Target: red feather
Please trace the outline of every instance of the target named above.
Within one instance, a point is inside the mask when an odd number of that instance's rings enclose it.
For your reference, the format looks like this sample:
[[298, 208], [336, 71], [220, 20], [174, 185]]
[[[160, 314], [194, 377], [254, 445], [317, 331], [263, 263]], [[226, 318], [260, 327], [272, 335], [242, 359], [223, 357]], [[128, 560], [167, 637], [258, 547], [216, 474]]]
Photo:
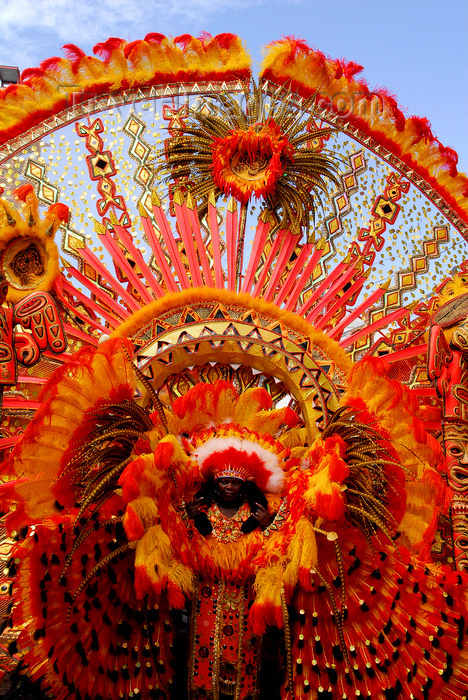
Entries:
[[66, 60], [62, 57], [51, 57], [43, 61], [42, 61], [40, 65], [43, 70], [47, 72], [50, 71], [58, 71]]
[[451, 177], [456, 177], [458, 173], [457, 167], [458, 161], [458, 155], [455, 150], [444, 146], [439, 142], [439, 151], [441, 155], [449, 167], [449, 173]]
[[414, 116], [411, 118], [411, 122], [414, 128], [416, 133], [413, 139], [412, 143], [414, 144], [418, 142], [423, 138], [428, 139], [432, 141], [433, 135], [431, 129], [431, 125], [428, 119]]
[[62, 48], [64, 51], [66, 57], [70, 60], [74, 62], [78, 61], [86, 56], [85, 52], [80, 48], [73, 44], [65, 44]]
[[236, 35], [229, 33], [222, 33], [215, 36], [214, 39], [220, 48], [226, 49], [226, 50], [230, 48], [233, 44], [235, 44], [238, 38]]
[[267, 45], [267, 47], [280, 45], [283, 44], [288, 44], [290, 48], [293, 53], [294, 57], [300, 52], [306, 53], [311, 50], [309, 46], [305, 40], [300, 38], [295, 37], [292, 35], [286, 35], [288, 36], [283, 36], [280, 40], [276, 40]]
[[188, 34], [184, 34], [182, 35], [178, 35], [180, 36], [174, 38], [174, 43], [179, 44], [181, 44], [184, 51], [187, 50], [188, 46], [194, 39], [193, 35]]
[[402, 131], [404, 128], [406, 120], [405, 117], [399, 108], [395, 97], [390, 94], [386, 90], [382, 90], [381, 93], [384, 99], [385, 104], [390, 110], [391, 114], [395, 121], [395, 125], [398, 131]]
[[166, 41], [166, 36], [162, 34], [153, 32], [148, 34], [143, 39], [149, 43], [156, 43], [161, 44], [165, 39]]
[[147, 42], [139, 40], [138, 40], [127, 43], [124, 48], [123, 53], [124, 57], [127, 58], [130, 56], [134, 49], [137, 49], [143, 46], [143, 45]]
[[33, 186], [28, 183], [17, 188], [12, 192], [18, 201], [26, 202], [28, 197], [34, 190]]
[[106, 61], [110, 60], [113, 51], [121, 49], [126, 42], [122, 39], [114, 37], [110, 37], [107, 41], [96, 44], [93, 48], [93, 52], [104, 60]]
[[28, 79], [34, 77], [43, 77], [45, 74], [45, 70], [41, 69], [43, 68], [28, 68], [24, 70], [21, 74], [21, 81], [23, 82]]
[[343, 70], [345, 77], [350, 81], [355, 75], [359, 73], [363, 70], [363, 66], [360, 65], [354, 62], [350, 61], [351, 62], [343, 62]]
[[50, 206], [48, 210], [48, 215], [51, 215], [57, 218], [62, 222], [68, 221], [69, 215], [69, 207], [61, 203], [57, 203]]
[[210, 42], [213, 37], [212, 36], [209, 32], [205, 31], [204, 31], [199, 35], [198, 40], [205, 46]]

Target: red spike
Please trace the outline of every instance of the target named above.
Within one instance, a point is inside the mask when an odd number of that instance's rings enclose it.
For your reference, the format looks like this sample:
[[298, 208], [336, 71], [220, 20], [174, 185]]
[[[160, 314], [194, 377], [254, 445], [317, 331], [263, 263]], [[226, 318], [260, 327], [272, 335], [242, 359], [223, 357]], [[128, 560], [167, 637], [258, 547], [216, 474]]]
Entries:
[[217, 210], [215, 204], [210, 201], [208, 203], [208, 221], [211, 234], [213, 251], [213, 256], [215, 275], [215, 286], [218, 288], [224, 288], [224, 281], [221, 263], [219, 230], [217, 214]]
[[304, 305], [299, 309], [298, 313], [304, 317], [308, 311], [329, 286], [335, 283], [335, 281], [342, 273], [347, 268], [347, 264], [342, 262], [337, 265], [318, 286], [313, 292]]
[[319, 318], [315, 326], [320, 329], [324, 327], [327, 323], [346, 303], [353, 295], [361, 289], [365, 281], [365, 277], [359, 277], [342, 296], [336, 299], [329, 309], [323, 316]]
[[369, 335], [375, 331], [391, 323], [396, 321], [405, 314], [407, 313], [407, 308], [402, 308], [388, 315], [369, 325], [367, 325], [362, 329], [351, 336], [344, 339], [339, 342], [339, 345], [343, 348], [349, 347], [352, 344], [364, 336]]
[[306, 283], [308, 282], [324, 251], [324, 248], [316, 248], [313, 253], [304, 270], [294, 287], [289, 299], [285, 306], [285, 310], [293, 310], [300, 295], [303, 290]]
[[[105, 334], [109, 334], [109, 329], [98, 322], [91, 316], [87, 315], [77, 308], [64, 296], [62, 291], [63, 283], [65, 280], [64, 276], [60, 274], [56, 281], [54, 288], [55, 293], [65, 307], [71, 310], [72, 314], [80, 319], [100, 332]], [[57, 284], [57, 280], [59, 280], [59, 284]]]
[[[79, 291], [65, 279], [63, 279], [62, 283], [64, 291], [75, 297], [84, 304], [89, 307], [108, 322], [115, 329], [121, 322], [123, 318], [118, 318], [111, 314], [91, 299]], [[109, 333], [108, 328], [104, 332]], [[68, 302], [67, 306], [70, 306]]]
[[192, 279], [193, 286], [202, 286], [203, 282], [201, 276], [192, 236], [191, 235], [190, 224], [186, 204], [177, 202], [177, 197], [174, 200], [174, 207], [178, 225], [179, 232], [183, 241], [185, 252], [187, 256]]
[[[385, 355], [380, 358], [381, 360], [390, 364], [401, 360], [410, 358], [420, 354], [425, 355], [427, 354], [428, 344], [424, 343], [422, 344], [413, 346]], [[435, 388], [432, 388], [416, 390], [412, 389], [412, 391], [417, 391], [418, 395], [435, 396], [436, 394]]]
[[349, 281], [350, 283], [355, 273], [355, 265], [358, 263], [356, 259], [356, 263], [349, 268], [341, 275], [336, 280], [331, 287], [318, 302], [312, 312], [307, 316], [307, 320], [311, 323], [316, 319], [321, 312], [328, 304], [332, 302], [338, 290], [342, 290]]
[[88, 288], [90, 292], [106, 306], [108, 306], [122, 321], [128, 317], [129, 313], [113, 299], [91, 280], [70, 265], [66, 264], [65, 267], [66, 271], [74, 277], [80, 285], [81, 283]]
[[116, 224], [113, 227], [118, 238], [123, 242], [129, 253], [130, 253], [141, 272], [144, 276], [148, 285], [159, 298], [165, 295], [157, 280], [147, 264], [146, 263], [140, 251], [134, 246], [132, 238], [127, 230], [123, 227]]
[[270, 228], [270, 222], [266, 221], [261, 217], [258, 221], [251, 254], [242, 286], [241, 292], [245, 293], [249, 293], [253, 284], [255, 273], [257, 269], [259, 260], [264, 248]]
[[130, 309], [137, 311], [140, 307], [138, 303], [125, 289], [121, 284], [110, 272], [88, 247], [80, 249], [80, 257], [86, 262], [117, 292]]
[[264, 293], [264, 297], [266, 301], [271, 301], [279, 281], [292, 252], [297, 243], [298, 237], [289, 231], [288, 230], [283, 241], [279, 255], [274, 268], [272, 271], [267, 287]]
[[305, 244], [294, 262], [284, 282], [278, 291], [278, 293], [274, 301], [277, 306], [281, 306], [293, 287], [295, 282], [298, 278], [300, 270], [303, 270], [305, 263], [311, 251], [314, 247], [313, 244]]
[[[237, 205], [233, 199], [230, 202], [226, 214], [226, 235], [227, 257], [228, 279], [228, 289], [232, 291], [236, 290], [236, 256], [237, 244], [238, 222], [238, 214]], [[231, 205], [231, 202], [235, 204], [233, 209]]]
[[187, 206], [188, 216], [195, 240], [202, 267], [204, 279], [205, 282], [209, 287], [214, 288], [214, 283], [204, 243], [203, 242], [197, 210], [195, 202], [191, 206]]
[[328, 332], [331, 338], [339, 337], [345, 328], [368, 309], [372, 307], [381, 297], [385, 293], [386, 289], [384, 287], [380, 287], [371, 295], [358, 306], [347, 316], [341, 320], [341, 322]]
[[276, 233], [276, 236], [272, 246], [268, 254], [256, 284], [252, 293], [253, 296], [260, 296], [267, 275], [272, 266], [274, 260], [288, 232], [287, 230], [281, 230]]
[[154, 300], [144, 285], [135, 273], [113, 237], [106, 232], [99, 232], [98, 237], [115, 262], [118, 264], [128, 277], [134, 287], [146, 303], [150, 303]]
[[157, 237], [152, 223], [148, 217], [141, 215], [142, 224], [157, 264], [162, 274], [166, 284], [169, 290], [175, 292], [180, 291], [169, 267], [166, 260], [164, 253]]
[[[98, 340], [94, 337], [89, 334], [82, 331], [74, 327], [69, 324], [65, 323], [64, 326], [65, 333], [69, 336], [78, 338], [86, 344], [90, 344], [94, 346], [98, 346]], [[33, 379], [31, 376], [29, 379]]]
[[153, 204], [153, 212], [155, 216], [157, 224], [159, 228], [169, 254], [170, 259], [177, 273], [179, 284], [181, 288], [190, 288], [190, 283], [186, 271], [180, 256], [174, 236], [164, 211], [161, 205]]

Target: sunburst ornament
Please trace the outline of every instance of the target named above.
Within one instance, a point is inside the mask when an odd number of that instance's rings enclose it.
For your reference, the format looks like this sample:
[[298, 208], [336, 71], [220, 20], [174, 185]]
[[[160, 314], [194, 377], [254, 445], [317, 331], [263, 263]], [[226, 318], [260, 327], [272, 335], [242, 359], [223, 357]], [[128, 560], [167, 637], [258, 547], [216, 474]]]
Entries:
[[246, 89], [243, 102], [227, 94], [215, 95], [197, 108], [191, 108], [178, 133], [166, 141], [164, 150], [159, 153], [168, 180], [175, 181], [189, 191], [198, 204], [201, 217], [206, 212], [208, 197], [212, 191], [215, 197], [232, 195], [245, 208], [252, 198], [263, 199], [268, 210], [274, 215], [277, 227], [288, 228], [295, 233], [308, 230], [314, 219], [317, 203], [320, 204], [320, 195], [326, 192], [331, 184], [338, 185], [338, 160], [326, 150], [316, 148], [317, 141], [330, 135], [335, 130], [328, 128], [317, 128], [310, 116], [309, 111], [313, 104], [313, 97], [299, 108], [286, 97], [270, 99], [254, 84], [251, 91]]
[[273, 193], [280, 178], [288, 166], [294, 162], [294, 150], [287, 136], [283, 134], [272, 118], [265, 124], [250, 126], [247, 130], [243, 129], [231, 130], [227, 136], [216, 138], [212, 146], [212, 167], [213, 181], [220, 191], [226, 194], [230, 194], [243, 203], [247, 203], [252, 196], [259, 197], [265, 197]]

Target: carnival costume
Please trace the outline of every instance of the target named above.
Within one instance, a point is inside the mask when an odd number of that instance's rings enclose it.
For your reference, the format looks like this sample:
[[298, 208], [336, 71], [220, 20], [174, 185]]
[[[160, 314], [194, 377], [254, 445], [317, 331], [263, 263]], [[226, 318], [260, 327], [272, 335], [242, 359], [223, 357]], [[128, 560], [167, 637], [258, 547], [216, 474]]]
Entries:
[[[11, 609], [4, 610], [10, 676], [14, 664], [54, 698], [197, 698], [253, 700], [266, 693], [260, 677], [262, 639], [276, 629], [277, 697], [283, 700], [351, 698], [461, 698], [468, 687], [466, 633], [465, 451], [462, 439], [447, 484], [445, 456], [436, 438], [447, 425], [466, 431], [465, 333], [460, 308], [442, 297], [450, 289], [464, 307], [468, 278], [444, 279], [428, 292], [418, 276], [450, 236], [460, 247], [468, 219], [463, 193], [468, 181], [456, 171], [451, 150], [443, 148], [421, 120], [405, 119], [390, 97], [386, 113], [340, 116], [334, 100], [324, 107], [324, 86], [358, 94], [363, 107], [374, 101], [355, 64], [329, 59], [291, 37], [271, 45], [258, 84], [251, 80], [248, 56], [234, 35], [168, 38], [150, 33], [141, 43], [113, 39], [96, 46], [97, 59], [70, 45], [67, 56], [25, 73], [23, 84], [1, 94], [0, 135], [11, 150], [27, 129], [60, 129], [59, 113], [75, 121], [75, 143], [85, 149], [88, 172], [98, 191], [95, 247], [69, 220], [54, 183], [46, 181], [42, 161], [31, 157], [23, 167], [28, 184], [4, 193], [0, 210], [0, 264], [8, 296], [2, 311], [3, 461], [0, 491], [10, 542], [5, 578]], [[65, 75], [79, 77], [99, 103], [85, 109], [109, 109], [116, 99], [162, 99], [162, 119], [168, 123], [163, 146], [148, 147], [141, 117], [133, 112], [123, 127], [135, 165], [136, 195], [146, 251], [132, 229], [132, 211], [119, 187], [116, 162], [105, 142], [108, 124], [101, 117], [85, 118], [59, 99], [55, 85]], [[385, 237], [408, 203], [411, 182], [425, 192], [424, 218], [435, 202], [449, 223], [434, 225], [421, 257], [416, 249], [394, 286], [367, 282], [375, 262], [388, 266]], [[190, 518], [188, 505], [220, 474], [253, 482], [264, 496], [271, 523], [257, 528], [251, 502], [236, 504], [229, 519], [213, 498], [198, 517]], [[346, 220], [354, 198], [363, 195], [372, 220], [348, 241]], [[358, 186], [383, 168], [383, 185], [370, 204]], [[412, 307], [404, 295], [416, 287], [424, 299]], [[455, 563], [445, 529], [455, 528]], [[366, 144], [349, 152], [348, 137]], [[451, 502], [460, 521], [446, 520]], [[49, 198], [51, 205], [42, 219], [39, 205]], [[186, 632], [190, 635], [187, 657], [181, 657]], [[245, 256], [251, 227], [253, 249]], [[53, 240], [62, 224], [62, 241]]]

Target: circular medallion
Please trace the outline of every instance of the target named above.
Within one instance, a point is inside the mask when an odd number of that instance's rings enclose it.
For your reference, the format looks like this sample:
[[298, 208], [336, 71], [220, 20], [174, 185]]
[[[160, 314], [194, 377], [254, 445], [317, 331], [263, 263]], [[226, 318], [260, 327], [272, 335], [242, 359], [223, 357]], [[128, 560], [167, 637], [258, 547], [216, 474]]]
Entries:
[[1, 262], [4, 274], [10, 285], [19, 290], [30, 290], [34, 289], [39, 285], [46, 273], [47, 267], [47, 253], [42, 243], [38, 239], [30, 237], [20, 237], [12, 240], [8, 245], [3, 252]]

